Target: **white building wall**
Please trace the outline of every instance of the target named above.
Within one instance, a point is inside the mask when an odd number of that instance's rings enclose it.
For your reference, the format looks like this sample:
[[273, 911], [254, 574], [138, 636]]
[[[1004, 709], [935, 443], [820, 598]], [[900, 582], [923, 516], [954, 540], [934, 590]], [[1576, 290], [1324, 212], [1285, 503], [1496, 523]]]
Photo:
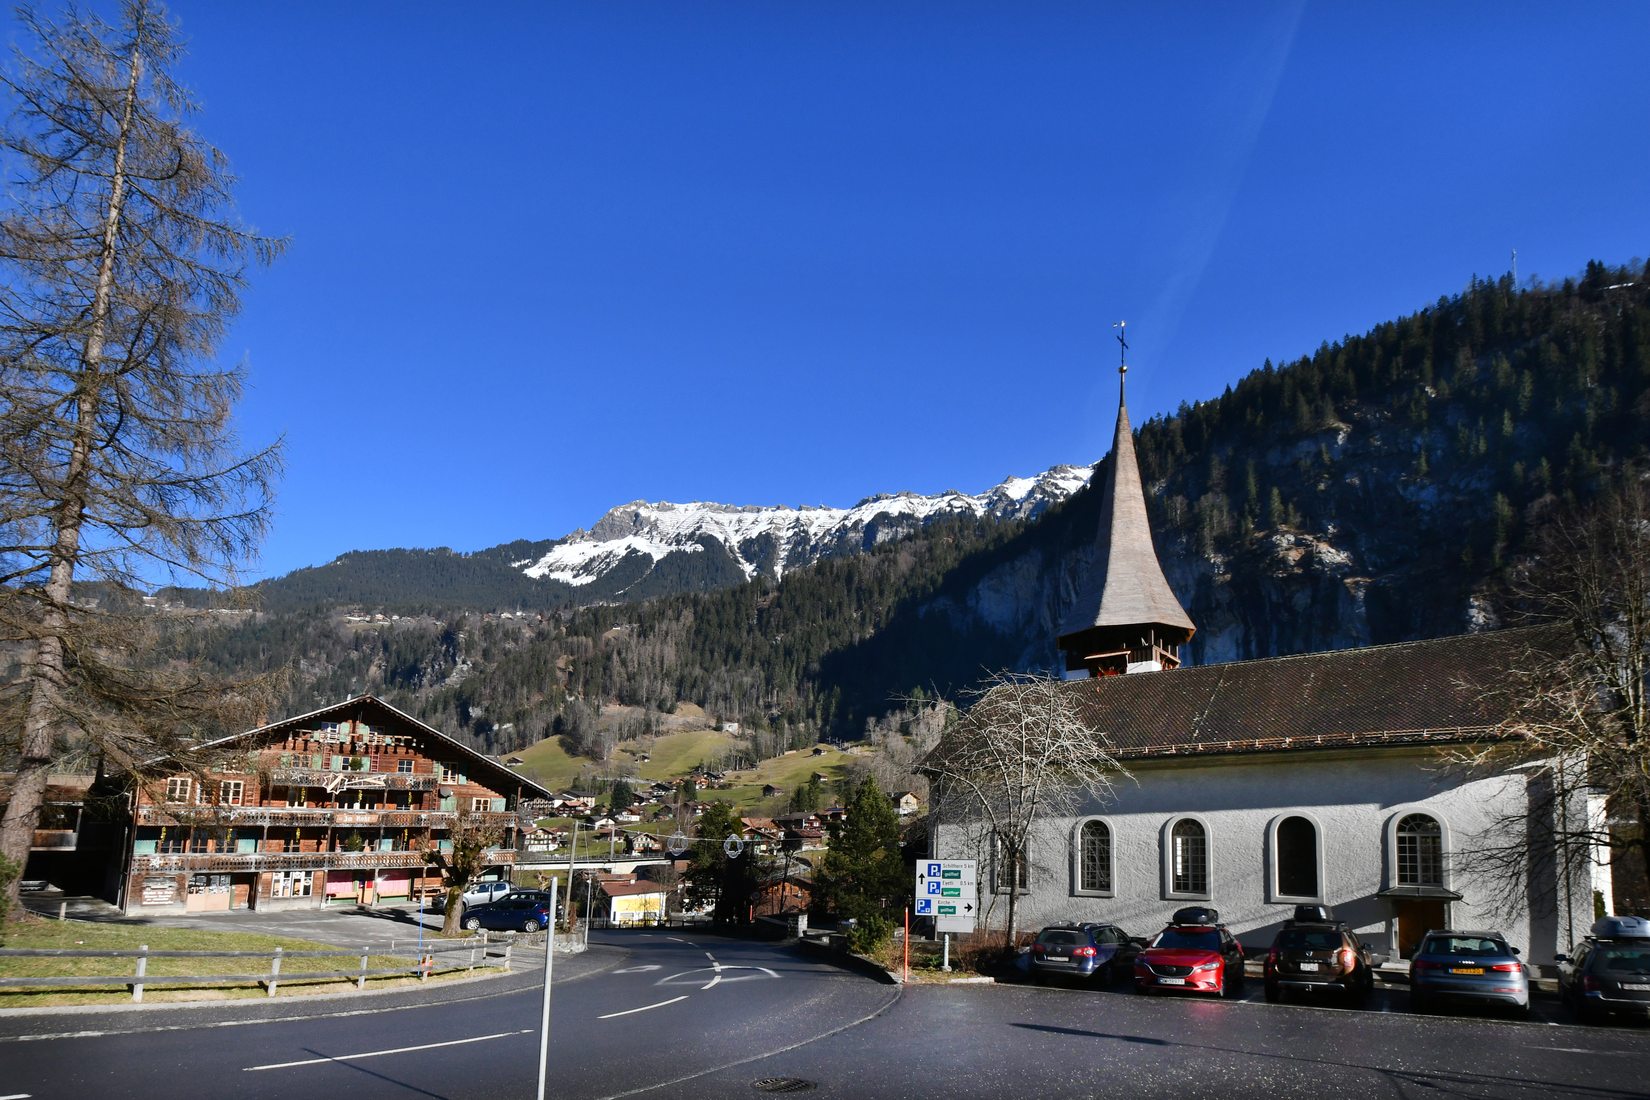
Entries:
[[[1110, 825], [1114, 850], [1113, 897], [1080, 896], [1076, 891], [1074, 832], [1083, 816], [1044, 821], [1033, 836], [1028, 889], [1019, 900], [1017, 923], [1022, 931], [1058, 921], [1113, 921], [1133, 935], [1151, 935], [1182, 905], [1212, 905], [1249, 951], [1265, 949], [1297, 901], [1276, 896], [1269, 847], [1273, 821], [1297, 813], [1318, 824], [1321, 903], [1329, 905], [1379, 952], [1397, 956], [1393, 905], [1377, 893], [1397, 883], [1390, 836], [1397, 819], [1413, 811], [1429, 813], [1444, 825], [1445, 885], [1464, 896], [1447, 907], [1446, 921], [1457, 928], [1500, 928], [1533, 964], [1547, 962], [1581, 936], [1593, 917], [1587, 882], [1577, 883], [1571, 896], [1551, 887], [1498, 908], [1500, 888], [1473, 871], [1466, 855], [1477, 838], [1508, 812], [1523, 813], [1526, 780], [1522, 774], [1472, 779], [1449, 773], [1434, 750], [1377, 750], [1136, 762], [1105, 804], [1093, 803], [1083, 810]], [[1169, 896], [1163, 861], [1169, 823], [1183, 815], [1195, 816], [1209, 828], [1211, 891], [1207, 901]], [[1006, 926], [1006, 895], [992, 895], [988, 853], [978, 839], [979, 829], [942, 823], [938, 831], [938, 855], [981, 858], [982, 907], [992, 928]]]

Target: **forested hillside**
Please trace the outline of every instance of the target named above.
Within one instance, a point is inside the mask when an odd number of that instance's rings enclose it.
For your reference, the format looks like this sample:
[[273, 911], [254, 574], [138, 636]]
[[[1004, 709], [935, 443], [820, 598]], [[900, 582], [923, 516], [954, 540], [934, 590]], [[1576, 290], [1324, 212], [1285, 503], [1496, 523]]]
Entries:
[[[1136, 443], [1166, 573], [1200, 629], [1189, 654], [1198, 663], [1450, 634], [1495, 622], [1497, 576], [1553, 501], [1588, 497], [1611, 472], [1645, 460], [1650, 438], [1650, 290], [1644, 270], [1590, 265], [1582, 279], [1516, 291], [1509, 280], [1475, 282], [1461, 294], [1285, 365], [1265, 364], [1218, 396], [1140, 425]], [[1097, 518], [1098, 492], [1088, 490], [1030, 523], [952, 519], [868, 553], [719, 591], [631, 605], [500, 615], [445, 605], [438, 581], [420, 572], [416, 597], [391, 596], [396, 570], [385, 568], [383, 607], [356, 607], [354, 620], [327, 604], [322, 584], [312, 605], [270, 607], [193, 634], [190, 651], [234, 667], [290, 668], [289, 713], [367, 690], [498, 752], [555, 732], [584, 745], [596, 710], [611, 700], [666, 712], [681, 699], [743, 724], [767, 753], [823, 735], [855, 736], [912, 689], [948, 692], [996, 667], [1052, 667], [1054, 629], [1081, 583]], [[431, 613], [397, 619], [371, 615], [399, 607]]]

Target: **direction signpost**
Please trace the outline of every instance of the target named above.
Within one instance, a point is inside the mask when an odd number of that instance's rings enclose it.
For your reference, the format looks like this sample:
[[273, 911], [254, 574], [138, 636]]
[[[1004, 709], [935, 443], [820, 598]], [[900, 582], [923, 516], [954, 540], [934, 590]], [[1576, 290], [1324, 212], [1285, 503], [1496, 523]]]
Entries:
[[914, 914], [934, 918], [936, 932], [943, 936], [943, 970], [949, 971], [949, 937], [951, 933], [971, 932], [975, 930], [978, 908], [977, 860], [958, 860], [924, 859], [918, 861], [916, 869]]

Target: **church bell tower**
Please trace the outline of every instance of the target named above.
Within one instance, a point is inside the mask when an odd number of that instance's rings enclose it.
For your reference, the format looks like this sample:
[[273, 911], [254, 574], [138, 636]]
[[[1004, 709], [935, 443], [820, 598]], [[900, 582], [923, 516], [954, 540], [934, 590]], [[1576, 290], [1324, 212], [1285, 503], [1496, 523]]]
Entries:
[[1087, 670], [1091, 677], [1178, 668], [1181, 646], [1189, 642], [1196, 628], [1169, 586], [1154, 549], [1126, 405], [1126, 330], [1119, 321], [1120, 365], [1119, 409], [1110, 460], [1102, 472], [1102, 501], [1095, 560], [1082, 594], [1067, 617], [1057, 641], [1069, 671]]

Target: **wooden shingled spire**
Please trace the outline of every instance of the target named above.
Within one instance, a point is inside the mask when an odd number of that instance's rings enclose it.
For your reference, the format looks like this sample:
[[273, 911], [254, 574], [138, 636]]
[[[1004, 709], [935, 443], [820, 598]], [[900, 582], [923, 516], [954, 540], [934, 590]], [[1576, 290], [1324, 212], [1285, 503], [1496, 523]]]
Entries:
[[1167, 583], [1154, 548], [1126, 405], [1126, 342], [1123, 322], [1117, 323], [1121, 353], [1119, 408], [1110, 462], [1103, 472], [1101, 513], [1097, 541], [1097, 553], [1084, 590], [1064, 622], [1057, 644], [1064, 654], [1068, 671], [1086, 669], [1093, 676], [1179, 667], [1179, 647], [1189, 641], [1196, 628]]

